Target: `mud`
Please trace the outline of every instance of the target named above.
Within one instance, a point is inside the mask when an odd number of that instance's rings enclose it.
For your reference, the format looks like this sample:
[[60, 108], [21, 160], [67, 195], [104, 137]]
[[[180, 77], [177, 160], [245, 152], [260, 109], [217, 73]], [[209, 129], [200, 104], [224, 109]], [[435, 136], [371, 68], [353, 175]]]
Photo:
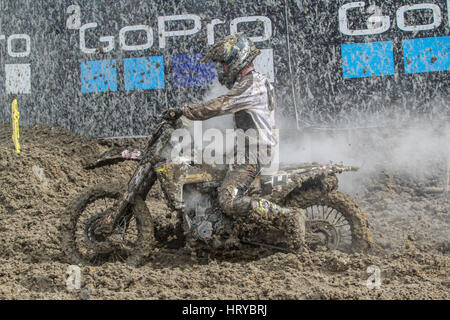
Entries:
[[[421, 183], [393, 172], [381, 172], [375, 176], [354, 196], [368, 216], [375, 244], [374, 250], [368, 254], [348, 254], [337, 252], [313, 252], [306, 250], [300, 254], [278, 253], [254, 255], [244, 255], [238, 258], [215, 257], [196, 259], [183, 248], [156, 247], [144, 266], [136, 268], [119, 261], [95, 267], [81, 267], [82, 290], [68, 291], [66, 284], [68, 264], [64, 262], [60, 246], [60, 218], [69, 202], [83, 190], [92, 185], [114, 181], [126, 181], [138, 163], [131, 162], [85, 171], [82, 165], [94, 159], [116, 142], [109, 140], [94, 140], [78, 136], [60, 128], [41, 126], [21, 127], [21, 154], [16, 154], [13, 146], [10, 125], [0, 125], [0, 299], [446, 299], [450, 299], [449, 260], [450, 217], [448, 211], [450, 204], [439, 189], [443, 172], [436, 172], [436, 179]], [[155, 185], [146, 204], [157, 218], [160, 228], [169, 228], [175, 223], [175, 214], [166, 207]], [[372, 290], [367, 287], [367, 267], [377, 265], [381, 271], [381, 288]], [[125, 144], [144, 146], [146, 140], [120, 141], [121, 147]]]

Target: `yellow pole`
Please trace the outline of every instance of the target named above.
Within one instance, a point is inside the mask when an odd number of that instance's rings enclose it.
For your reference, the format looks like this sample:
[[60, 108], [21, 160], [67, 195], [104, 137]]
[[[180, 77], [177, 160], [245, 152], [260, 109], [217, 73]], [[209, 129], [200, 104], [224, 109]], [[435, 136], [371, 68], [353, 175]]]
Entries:
[[18, 104], [17, 99], [14, 99], [12, 103], [12, 115], [13, 133], [12, 138], [14, 142], [15, 148], [17, 153], [20, 153], [19, 134], [19, 119], [20, 115], [18, 109]]

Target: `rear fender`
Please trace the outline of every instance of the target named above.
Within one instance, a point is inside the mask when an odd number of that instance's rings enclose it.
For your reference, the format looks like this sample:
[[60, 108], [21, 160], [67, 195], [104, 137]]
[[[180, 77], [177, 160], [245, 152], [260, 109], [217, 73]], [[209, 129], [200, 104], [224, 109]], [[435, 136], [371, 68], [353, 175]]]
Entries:
[[255, 180], [252, 186], [250, 193], [253, 196], [259, 196], [270, 201], [277, 203], [281, 203], [286, 197], [289, 193], [297, 187], [297, 179], [293, 178], [288, 172], [279, 172], [273, 175], [262, 175], [258, 177]]
[[309, 190], [319, 190], [325, 193], [333, 191], [338, 188], [338, 180], [334, 172], [320, 171], [313, 170], [315, 171], [303, 172], [297, 172], [293, 171], [279, 172], [273, 175], [265, 176], [261, 176], [255, 181], [253, 186], [254, 194], [279, 204], [282, 204], [288, 195], [293, 192], [303, 192]]

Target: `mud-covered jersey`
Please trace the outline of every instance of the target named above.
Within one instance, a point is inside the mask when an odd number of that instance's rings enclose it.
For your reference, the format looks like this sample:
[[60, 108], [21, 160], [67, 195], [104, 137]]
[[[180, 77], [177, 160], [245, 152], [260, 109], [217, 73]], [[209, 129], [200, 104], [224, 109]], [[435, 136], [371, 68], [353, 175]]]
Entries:
[[235, 129], [241, 129], [245, 132], [249, 129], [254, 129], [258, 131], [260, 139], [259, 143], [272, 147], [279, 143], [275, 131], [275, 100], [274, 89], [267, 78], [263, 75], [253, 70], [243, 77], [237, 80], [231, 90], [224, 95], [206, 102], [195, 105], [183, 107], [183, 113], [189, 120], [206, 120], [218, 116], [229, 114], [233, 114]]

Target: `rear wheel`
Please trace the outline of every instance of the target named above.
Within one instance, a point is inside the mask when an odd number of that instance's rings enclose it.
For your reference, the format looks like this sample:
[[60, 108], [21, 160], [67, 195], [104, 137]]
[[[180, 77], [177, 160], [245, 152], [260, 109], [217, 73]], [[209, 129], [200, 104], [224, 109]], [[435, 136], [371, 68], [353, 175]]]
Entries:
[[288, 206], [295, 206], [306, 210], [307, 218], [306, 223], [307, 241], [312, 248], [322, 245], [331, 250], [335, 249], [346, 252], [366, 252], [372, 245], [372, 239], [368, 224], [368, 219], [357, 203], [349, 196], [340, 192], [336, 191], [325, 193], [321, 191], [308, 191], [304, 193], [292, 195], [288, 201]]
[[144, 201], [138, 197], [125, 214], [117, 219], [117, 223], [113, 228], [113, 234], [104, 233], [104, 227], [107, 223], [108, 216], [112, 213], [123, 193], [124, 187], [119, 184], [105, 186], [101, 185], [92, 188], [78, 197], [68, 208], [62, 219], [62, 248], [70, 263], [94, 264], [100, 264], [106, 261], [122, 260], [134, 265], [140, 264], [145, 256], [149, 253], [150, 247], [153, 242], [153, 228], [150, 215]]

